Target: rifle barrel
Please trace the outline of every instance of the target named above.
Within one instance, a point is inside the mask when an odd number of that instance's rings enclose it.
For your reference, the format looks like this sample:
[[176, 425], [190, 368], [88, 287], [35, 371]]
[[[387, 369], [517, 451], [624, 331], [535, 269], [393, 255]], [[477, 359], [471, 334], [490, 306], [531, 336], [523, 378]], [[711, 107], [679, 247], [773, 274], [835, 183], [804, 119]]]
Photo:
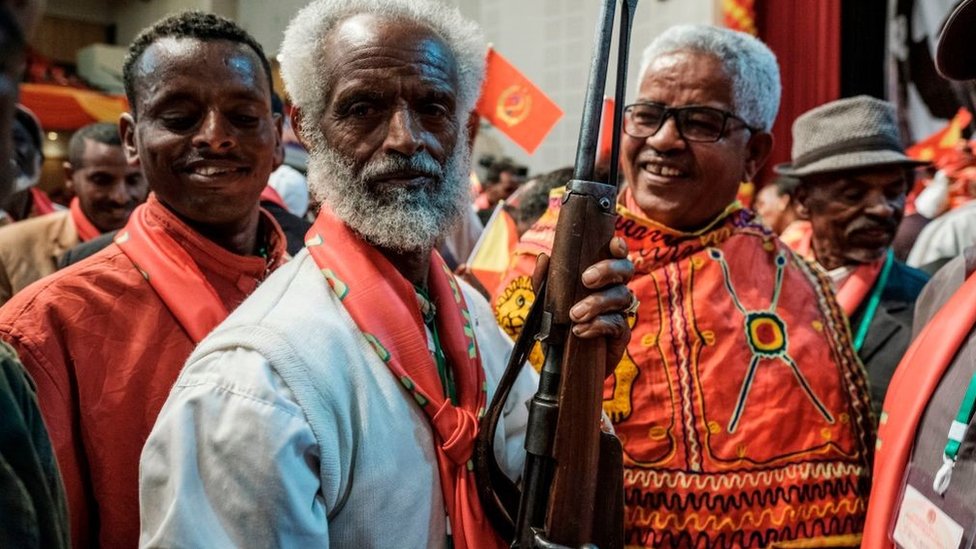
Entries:
[[603, 98], [609, 61], [610, 45], [612, 40], [615, 0], [604, 0], [601, 6], [590, 69], [582, 116], [573, 178], [577, 180], [592, 181], [594, 177], [596, 152], [599, 138]]

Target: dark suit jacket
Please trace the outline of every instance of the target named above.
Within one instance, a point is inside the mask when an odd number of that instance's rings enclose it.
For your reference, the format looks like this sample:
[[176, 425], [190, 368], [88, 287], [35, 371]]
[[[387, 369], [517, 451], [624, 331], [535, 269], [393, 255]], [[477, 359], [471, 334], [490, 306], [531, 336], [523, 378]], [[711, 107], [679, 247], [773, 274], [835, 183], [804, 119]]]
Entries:
[[[872, 405], [876, 414], [880, 414], [882, 404], [889, 383], [895, 369], [912, 340], [912, 326], [915, 302], [919, 294], [929, 278], [927, 274], [896, 260], [892, 266], [876, 312], [870, 324], [862, 347], [858, 354], [867, 369]], [[866, 297], [850, 319], [850, 323], [852, 335], [856, 333], [865, 312], [868, 300]]]

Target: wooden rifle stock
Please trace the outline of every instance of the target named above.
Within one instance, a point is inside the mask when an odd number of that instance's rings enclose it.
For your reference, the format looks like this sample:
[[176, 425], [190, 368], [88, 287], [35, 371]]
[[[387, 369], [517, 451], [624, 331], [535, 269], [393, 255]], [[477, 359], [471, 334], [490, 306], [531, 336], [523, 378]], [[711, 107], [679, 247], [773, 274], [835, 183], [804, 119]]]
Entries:
[[[594, 169], [616, 0], [603, 0], [583, 115], [573, 180], [568, 183], [558, 219], [547, 277], [527, 318], [506, 372], [481, 423], [475, 450], [475, 467], [483, 509], [501, 535], [518, 548], [544, 548], [597, 546], [603, 549], [623, 547], [622, 451], [618, 439], [600, 431], [604, 379], [606, 371], [606, 339], [579, 339], [572, 334], [569, 308], [591, 292], [581, 284], [583, 270], [609, 256], [608, 245], [615, 231], [617, 166], [630, 32], [637, 0], [622, 0], [613, 136], [608, 183], [594, 182]], [[542, 342], [545, 353], [539, 388], [529, 405], [529, 417], [525, 443], [526, 457], [521, 490], [501, 472], [494, 458], [493, 441], [497, 423], [510, 390], [535, 340]]]

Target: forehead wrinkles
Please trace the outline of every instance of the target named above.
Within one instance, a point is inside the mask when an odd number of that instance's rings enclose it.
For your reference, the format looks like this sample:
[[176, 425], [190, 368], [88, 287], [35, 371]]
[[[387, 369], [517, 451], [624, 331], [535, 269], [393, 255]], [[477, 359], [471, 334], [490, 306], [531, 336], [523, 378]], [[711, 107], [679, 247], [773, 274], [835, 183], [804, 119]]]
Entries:
[[375, 71], [383, 71], [383, 75], [419, 75], [425, 78], [445, 81], [456, 86], [458, 79], [456, 60], [446, 43], [432, 30], [415, 22], [386, 20], [372, 15], [358, 15], [346, 20], [333, 30], [324, 42], [323, 47], [327, 57], [330, 77], [326, 87], [330, 88], [347, 77], [351, 71], [368, 74]]
[[365, 70], [395, 70], [399, 72], [416, 73], [426, 77], [454, 81], [456, 72], [453, 60], [438, 41], [431, 39], [426, 39], [417, 43], [394, 48], [388, 45], [365, 44], [348, 49], [348, 54], [353, 57], [351, 61], [341, 64], [348, 70], [358, 71]]

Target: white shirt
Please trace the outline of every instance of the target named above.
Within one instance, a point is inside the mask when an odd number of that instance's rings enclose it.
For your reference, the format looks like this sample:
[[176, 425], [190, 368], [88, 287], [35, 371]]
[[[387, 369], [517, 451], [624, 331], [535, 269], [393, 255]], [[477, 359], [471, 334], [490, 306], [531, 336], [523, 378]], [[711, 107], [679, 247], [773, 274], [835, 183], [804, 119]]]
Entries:
[[941, 259], [952, 258], [960, 255], [965, 248], [976, 244], [976, 201], [971, 201], [934, 219], [922, 229], [915, 241], [906, 261], [908, 265], [917, 268]]
[[[431, 431], [427, 418], [374, 352], [332, 292], [306, 250], [272, 276], [196, 349], [182, 372], [144, 448], [140, 465], [141, 547], [443, 547], [446, 540], [445, 515]], [[521, 471], [527, 402], [538, 384], [534, 370], [525, 368], [512, 391], [496, 436], [496, 455], [505, 472], [515, 479]], [[461, 284], [471, 314], [491, 397], [510, 353], [511, 343], [496, 325], [487, 304], [471, 287]], [[303, 368], [327, 381], [326, 394], [286, 383], [288, 368]], [[303, 408], [298, 402], [315, 403]]]

